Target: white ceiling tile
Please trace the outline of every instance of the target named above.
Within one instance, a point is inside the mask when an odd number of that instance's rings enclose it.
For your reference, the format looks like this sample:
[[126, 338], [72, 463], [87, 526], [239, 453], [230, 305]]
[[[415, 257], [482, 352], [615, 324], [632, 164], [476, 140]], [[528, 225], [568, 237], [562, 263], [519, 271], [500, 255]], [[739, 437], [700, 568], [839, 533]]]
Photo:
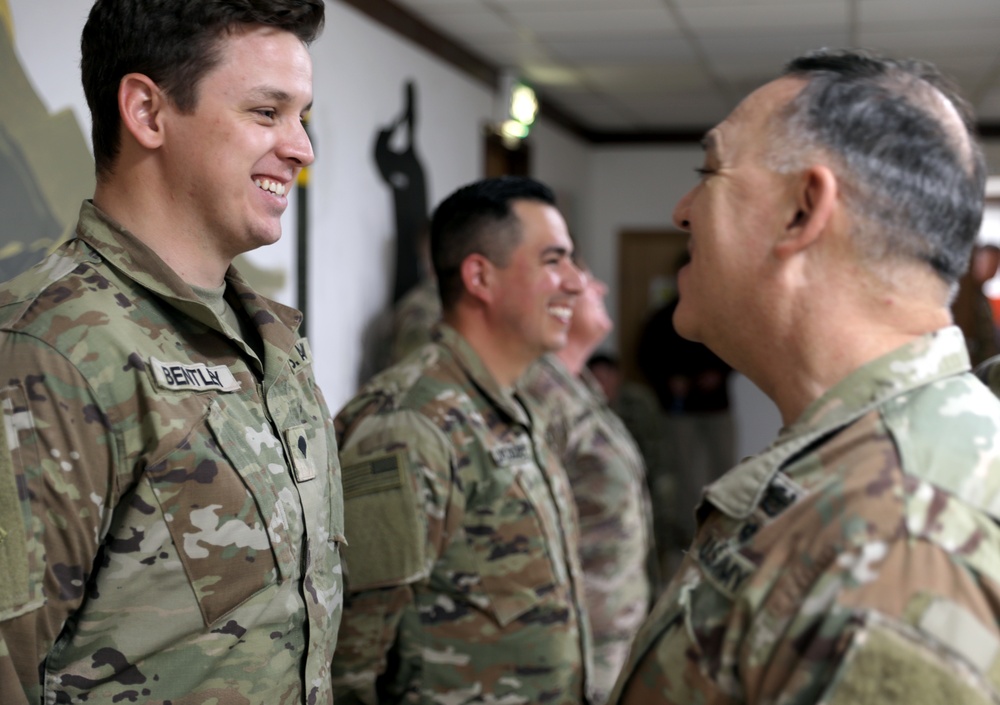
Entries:
[[467, 0], [395, 0], [397, 5], [401, 5], [419, 14], [420, 13], [433, 8], [462, 8], [481, 4], [476, 0], [471, 1]]
[[416, 14], [420, 15], [430, 11], [460, 11], [475, 8], [483, 9], [484, 6], [481, 0], [395, 0], [395, 3]]
[[933, 32], [922, 29], [908, 30], [904, 28], [891, 31], [862, 29], [859, 35], [859, 45], [893, 56], [902, 57], [913, 57], [933, 61], [940, 57], [965, 55], [996, 56], [1000, 50], [998, 42], [998, 27], [985, 26], [957, 29], [938, 26]]
[[727, 62], [772, 62], [773, 71], [776, 75], [787, 61], [809, 51], [827, 47], [840, 48], [850, 45], [847, 28], [841, 30], [827, 29], [791, 32], [769, 31], [713, 33], [703, 33], [700, 37], [700, 41], [712, 64]]
[[865, 0], [859, 3], [859, 19], [865, 25], [879, 24], [883, 26], [898, 27], [920, 24], [932, 33], [943, 23], [948, 24], [959, 22], [967, 24], [990, 23], [996, 28], [1000, 25], [1000, 2], [992, 0]]
[[846, 6], [850, 0], [667, 0], [672, 2], [677, 6], [685, 11], [691, 8], [705, 7], [718, 8], [733, 8], [737, 9], [758, 7], [762, 6], [805, 7], [815, 8], [825, 6]]
[[491, 10], [478, 6], [472, 6], [456, 10], [440, 11], [434, 8], [428, 8], [423, 14], [424, 19], [430, 24], [436, 27], [462, 44], [470, 45], [477, 39], [513, 39], [517, 37], [517, 28], [502, 16]]
[[695, 91], [679, 91], [655, 95], [618, 95], [614, 98], [630, 110], [642, 116], [641, 123], [645, 129], [665, 128], [670, 126], [688, 129], [703, 129], [722, 120], [732, 108], [728, 101], [717, 92], [702, 89]]
[[730, 81], [729, 87], [732, 91], [733, 107], [740, 101], [752, 93], [765, 84], [777, 79], [780, 75], [780, 71], [765, 75], [748, 77], [743, 79]]
[[711, 78], [700, 65], [693, 63], [675, 63], [658, 66], [615, 65], [595, 66], [581, 66], [581, 73], [589, 84], [609, 92], [618, 93], [658, 93], [675, 90], [687, 91], [710, 84]]
[[592, 38], [580, 39], [571, 38], [561, 39], [553, 39], [546, 42], [552, 56], [564, 61], [585, 62], [632, 62], [640, 65], [668, 60], [694, 60], [693, 48], [688, 40], [678, 35], [662, 34], [653, 36], [637, 35], [626, 37], [610, 38], [595, 42]]
[[572, 87], [578, 90], [586, 90], [586, 79], [577, 68], [554, 64], [529, 62], [521, 65], [522, 77], [537, 89], [546, 88], [563, 88]]
[[[692, 121], [704, 121], [706, 129], [733, 106], [727, 105], [779, 74], [787, 60], [819, 47], [865, 46], [895, 56], [914, 56], [932, 61], [956, 79], [964, 93], [976, 102], [981, 119], [1000, 120], [1000, 97], [994, 83], [1000, 71], [1000, 0], [396, 0], [399, 4], [499, 67], [514, 67], [543, 94], [583, 124], [598, 129], [692, 128]], [[851, 35], [850, 20], [859, 21]]]
[[694, 5], [681, 10], [682, 16], [695, 32], [716, 31], [733, 31], [748, 32], [761, 29], [771, 32], [778, 30], [790, 31], [804, 29], [814, 30], [818, 28], [846, 29], [849, 18], [846, 4], [839, 3], [808, 4], [778, 4], [711, 6]]
[[[492, 6], [506, 10], [533, 9], [548, 11], [557, 11], [566, 13], [578, 11], [582, 9], [600, 9], [607, 10], [612, 3], [615, 9], [660, 9], [664, 7], [664, 0], [481, 0]], [[456, 0], [447, 0], [453, 2]]]
[[538, 10], [534, 5], [509, 8], [511, 17], [518, 23], [542, 37], [559, 37], [567, 35], [587, 35], [597, 38], [620, 36], [627, 33], [671, 32], [677, 29], [665, 5], [660, 7], [640, 9], [626, 9], [606, 5], [596, 8], [586, 7], [570, 11]]
[[500, 41], [482, 40], [469, 43], [469, 47], [482, 56], [487, 58], [499, 67], [519, 66], [531, 63], [539, 64], [552, 62], [552, 56], [546, 47], [528, 38], [517, 37], [512, 40]]
[[560, 109], [575, 116], [582, 124], [591, 129], [606, 130], [635, 130], [637, 123], [637, 118], [606, 98], [602, 96], [591, 93], [560, 91], [556, 90], [545, 94], [546, 103], [550, 102]]
[[791, 53], [783, 53], [779, 55], [768, 56], [754, 55], [742, 55], [724, 56], [718, 53], [712, 56], [712, 68], [715, 74], [731, 85], [744, 84], [753, 84], [757, 85], [770, 80], [779, 75], [787, 61], [794, 58]]

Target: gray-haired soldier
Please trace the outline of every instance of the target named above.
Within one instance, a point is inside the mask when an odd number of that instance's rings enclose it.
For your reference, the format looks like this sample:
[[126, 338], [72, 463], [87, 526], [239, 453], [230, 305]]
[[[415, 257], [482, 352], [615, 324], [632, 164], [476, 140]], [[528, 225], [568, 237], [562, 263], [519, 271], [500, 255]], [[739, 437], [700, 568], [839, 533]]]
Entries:
[[784, 76], [755, 91], [706, 136], [701, 182], [675, 207], [675, 223], [691, 233], [691, 262], [679, 274], [680, 302], [673, 319], [680, 334], [705, 344], [765, 391], [781, 411], [785, 427], [770, 448], [734, 468], [707, 488], [697, 511], [698, 531], [681, 567], [638, 636], [611, 703], [852, 703], [997, 703], [1000, 696], [1000, 402], [971, 373], [962, 331], [953, 325], [949, 305], [980, 226], [986, 168], [963, 103], [927, 64], [881, 59], [861, 52], [821, 52], [793, 60]]

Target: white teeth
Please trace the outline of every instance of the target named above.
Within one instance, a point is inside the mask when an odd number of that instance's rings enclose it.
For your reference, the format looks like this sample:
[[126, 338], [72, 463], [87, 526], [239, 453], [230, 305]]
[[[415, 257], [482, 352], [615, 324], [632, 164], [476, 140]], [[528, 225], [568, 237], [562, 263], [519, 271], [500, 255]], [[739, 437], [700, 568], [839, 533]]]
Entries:
[[562, 322], [567, 323], [571, 320], [573, 311], [572, 307], [556, 306], [550, 306], [548, 310], [550, 314], [557, 318]]
[[261, 189], [269, 191], [278, 195], [284, 195], [286, 190], [284, 183], [274, 182], [264, 178], [264, 180], [256, 179], [255, 184]]

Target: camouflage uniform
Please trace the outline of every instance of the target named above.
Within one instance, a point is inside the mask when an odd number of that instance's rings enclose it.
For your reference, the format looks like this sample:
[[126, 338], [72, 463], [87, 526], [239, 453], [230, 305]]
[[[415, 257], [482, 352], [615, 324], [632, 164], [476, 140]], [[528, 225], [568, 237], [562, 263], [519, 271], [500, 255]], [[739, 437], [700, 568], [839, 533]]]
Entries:
[[0, 355], [4, 370], [0, 399], [5, 432], [0, 435], [0, 701], [6, 705], [29, 702], [282, 704], [331, 703], [329, 671], [341, 614], [343, 591], [338, 544], [343, 542], [343, 509], [332, 419], [314, 381], [308, 344], [294, 335], [302, 314], [256, 295], [232, 268], [226, 278], [259, 333], [264, 363], [152, 251], [85, 202], [76, 236], [44, 261], [0, 289]]
[[516, 395], [501, 388], [466, 341], [453, 329], [441, 323], [434, 333], [435, 342], [375, 378], [336, 417], [344, 475], [346, 532], [351, 545], [344, 555], [347, 589], [344, 617], [333, 665], [335, 700], [340, 705], [359, 702], [460, 703], [581, 703], [589, 671], [589, 638], [583, 606], [575, 511], [568, 482]]
[[1000, 692], [1000, 483], [1000, 402], [970, 374], [961, 330], [952, 326], [921, 338], [861, 368], [821, 397], [761, 455], [743, 462], [708, 488], [699, 510], [699, 531], [678, 573], [642, 629], [611, 701], [617, 703], [905, 703], [909, 705], [997, 703]]
[[594, 644], [594, 673], [591, 700], [595, 703], [604, 703], [626, 659], [630, 645], [649, 608], [651, 589], [648, 570], [651, 553], [652, 516], [643, 460], [635, 443], [620, 419], [610, 409], [598, 382], [585, 367], [579, 377], [574, 377], [556, 357], [549, 355], [533, 365], [519, 385], [540, 410], [546, 424], [546, 436], [567, 472], [580, 518], [580, 549], [588, 611]]
[[392, 338], [390, 346], [390, 363], [394, 364], [430, 341], [432, 328], [441, 318], [441, 304], [435, 279], [431, 278], [421, 282], [408, 291], [397, 303], [393, 311], [392, 322]]

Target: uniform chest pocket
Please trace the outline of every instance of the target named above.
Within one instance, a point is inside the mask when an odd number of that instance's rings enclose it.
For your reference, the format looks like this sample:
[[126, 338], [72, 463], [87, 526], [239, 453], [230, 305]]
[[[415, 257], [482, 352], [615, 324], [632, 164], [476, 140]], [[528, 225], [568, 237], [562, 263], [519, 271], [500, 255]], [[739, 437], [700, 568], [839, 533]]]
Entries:
[[566, 578], [558, 579], [553, 567], [549, 533], [546, 529], [546, 521], [540, 514], [534, 496], [539, 488], [534, 486], [532, 476], [500, 467], [466, 511], [465, 532], [474, 556], [481, 587], [489, 601], [490, 609], [500, 626], [505, 626], [535, 607], [554, 586]]
[[282, 535], [289, 523], [272, 482], [266, 476], [275, 465], [264, 451], [269, 449], [280, 462], [281, 445], [266, 429], [259, 440], [261, 451], [251, 464], [240, 451], [248, 442], [240, 437], [231, 420], [226, 423], [216, 401], [212, 401], [207, 414], [166, 458], [147, 468], [146, 476], [163, 513], [166, 525], [195, 594], [206, 625], [211, 625], [244, 602], [280, 580], [276, 553], [272, 543], [272, 531], [280, 538], [277, 542], [284, 552], [292, 549]]

